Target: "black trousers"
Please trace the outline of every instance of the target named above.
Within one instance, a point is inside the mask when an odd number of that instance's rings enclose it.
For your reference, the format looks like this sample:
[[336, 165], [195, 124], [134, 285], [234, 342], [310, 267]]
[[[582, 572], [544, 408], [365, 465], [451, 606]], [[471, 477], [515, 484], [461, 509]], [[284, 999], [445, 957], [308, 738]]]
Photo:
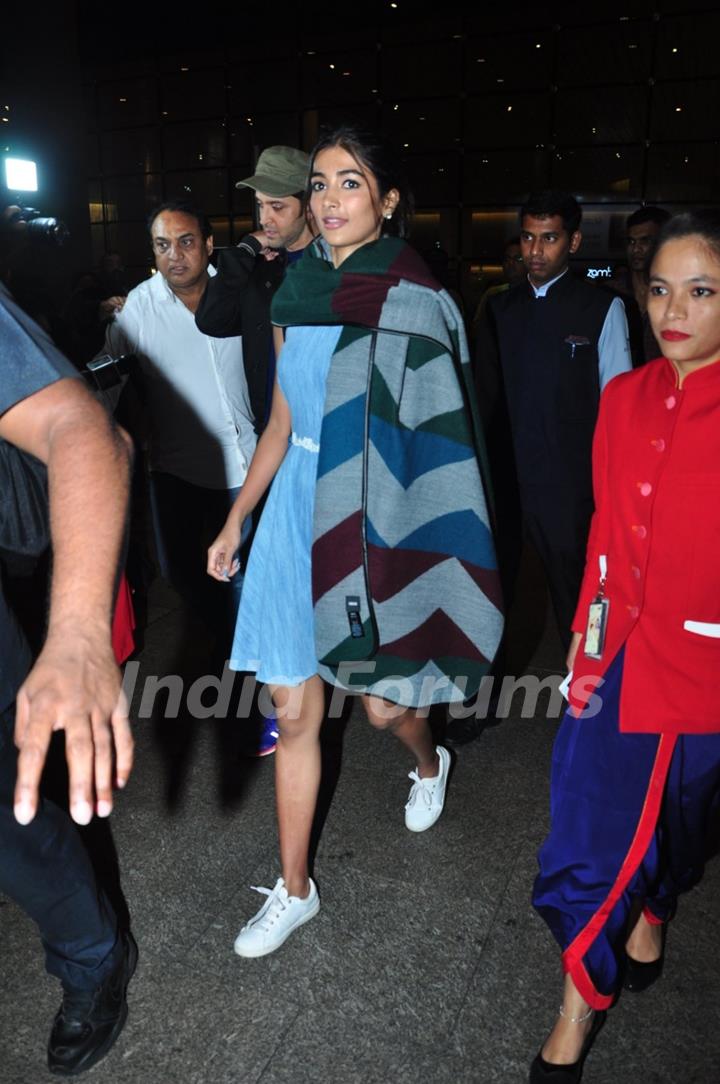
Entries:
[[98, 890], [91, 862], [74, 824], [67, 813], [48, 800], [41, 800], [36, 816], [28, 826], [21, 826], [13, 816], [13, 803], [17, 755], [13, 740], [13, 709], [0, 713], [0, 890], [16, 902], [37, 924], [45, 950], [47, 971], [69, 986], [78, 989], [91, 989], [99, 985], [114, 966], [116, 960], [117, 920], [104, 894]]
[[[243, 579], [241, 570], [227, 584], [216, 581], [206, 573], [207, 548], [220, 531], [240, 488], [215, 490], [197, 486], [168, 473], [150, 472], [150, 494], [156, 545], [162, 574], [181, 596], [186, 605], [204, 621], [209, 631], [218, 638], [219, 654], [226, 659], [232, 644]], [[249, 517], [243, 526], [243, 540], [248, 537], [252, 525]]]
[[564, 486], [536, 486], [521, 489], [521, 501], [524, 526], [528, 537], [538, 552], [544, 566], [561, 639], [567, 650], [572, 637], [571, 626], [575, 612], [584, 572], [587, 541], [593, 510], [592, 499], [578, 496]]

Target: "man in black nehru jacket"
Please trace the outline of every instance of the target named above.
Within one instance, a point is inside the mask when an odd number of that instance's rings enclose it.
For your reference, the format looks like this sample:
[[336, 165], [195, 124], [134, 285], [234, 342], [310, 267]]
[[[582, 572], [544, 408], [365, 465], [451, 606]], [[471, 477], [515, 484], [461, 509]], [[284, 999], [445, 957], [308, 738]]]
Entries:
[[524, 527], [543, 561], [562, 642], [567, 649], [584, 566], [587, 537], [593, 506], [591, 459], [592, 441], [601, 391], [612, 377], [631, 368], [627, 323], [622, 300], [570, 272], [569, 259], [581, 247], [581, 207], [570, 194], [546, 190], [530, 196], [520, 211], [520, 242], [528, 280], [492, 299], [500, 357], [512, 433]]

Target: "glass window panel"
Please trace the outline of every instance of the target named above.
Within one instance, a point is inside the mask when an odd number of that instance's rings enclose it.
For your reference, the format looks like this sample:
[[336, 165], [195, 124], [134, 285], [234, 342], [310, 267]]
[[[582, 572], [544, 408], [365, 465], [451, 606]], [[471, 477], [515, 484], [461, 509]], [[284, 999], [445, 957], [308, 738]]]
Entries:
[[230, 162], [242, 164], [251, 162], [253, 155], [253, 146], [255, 142], [255, 135], [253, 125], [249, 123], [245, 117], [231, 117], [229, 124], [229, 134]]
[[158, 114], [157, 82], [153, 76], [140, 79], [127, 79], [99, 85], [98, 90], [98, 103], [100, 123], [104, 128], [134, 125], [144, 125], [156, 122]]
[[228, 178], [226, 170], [200, 170], [165, 174], [166, 199], [188, 198], [198, 205], [207, 215], [225, 215], [228, 211]]
[[349, 43], [355, 48], [374, 47], [377, 39], [376, 29], [371, 20], [364, 26], [357, 25], [358, 21], [354, 19], [351, 36], [345, 31], [326, 32], [304, 24], [299, 40], [301, 50], [306, 54], [318, 53], [332, 51], [342, 52], [347, 50]]
[[436, 43], [421, 54], [415, 46], [390, 46], [381, 52], [381, 90], [384, 100], [388, 101], [394, 97], [449, 95], [461, 90], [462, 68], [462, 52], [460, 43], [456, 41], [437, 41], [436, 36], [430, 35], [426, 40]]
[[[185, 68], [194, 75], [208, 73], [201, 69], [210, 69], [210, 74], [214, 75], [216, 70], [221, 66], [222, 51], [216, 48], [192, 50], [184, 47], [168, 49], [168, 43], [164, 40], [162, 51], [159, 58], [159, 66], [161, 71], [165, 73], [178, 73]], [[188, 35], [187, 23], [180, 29], [180, 36], [185, 39]]]
[[720, 13], [705, 12], [697, 18], [665, 18], [659, 24], [656, 50], [655, 71], [656, 76], [663, 79], [720, 76], [720, 54], [717, 47], [720, 36]]
[[374, 100], [378, 93], [377, 51], [352, 52], [326, 52], [315, 55], [305, 55], [302, 59], [302, 101], [305, 106], [314, 106], [329, 102], [336, 104]]
[[102, 137], [102, 164], [104, 173], [154, 172], [160, 168], [160, 153], [158, 131], [153, 128], [116, 131], [104, 131]]
[[163, 116], [167, 116], [170, 120], [206, 117], [215, 117], [226, 112], [226, 96], [224, 72], [219, 70], [214, 71], [181, 71], [164, 75], [161, 84], [161, 96]]
[[91, 249], [93, 266], [97, 267], [100, 263], [101, 259], [105, 252], [105, 229], [103, 225], [97, 225], [93, 224], [90, 229], [91, 239]]
[[642, 185], [643, 152], [641, 148], [622, 146], [570, 149], [563, 148], [553, 155], [552, 170], [552, 183], [554, 187], [570, 191], [586, 200], [607, 197], [621, 199], [640, 198]]
[[105, 208], [105, 216], [107, 221], [115, 221], [119, 219], [145, 219], [152, 208], [162, 201], [162, 182], [161, 175], [156, 173], [110, 178], [104, 180]]
[[211, 216], [210, 221], [214, 243], [219, 248], [227, 247], [230, 243], [230, 218]]
[[193, 122], [185, 124], [173, 124], [164, 126], [162, 131], [164, 163], [165, 168], [173, 169], [203, 166], [220, 166], [226, 163], [226, 150], [227, 128], [224, 122], [216, 121], [211, 123], [205, 122]]
[[260, 64], [246, 64], [231, 68], [228, 75], [230, 109], [233, 114], [246, 116], [270, 110], [283, 110], [299, 101], [299, 85], [298, 62], [296, 58], [282, 62], [282, 78], [278, 76], [278, 60], [273, 56], [273, 61]]
[[430, 66], [437, 43], [444, 38], [455, 38], [459, 40], [464, 31], [462, 12], [451, 10], [444, 14], [441, 5], [432, 4], [433, 14], [424, 18], [421, 5], [417, 4], [406, 4], [404, 12], [398, 7], [392, 9], [388, 3], [382, 7], [380, 32], [383, 42], [392, 43], [417, 42], [434, 43], [433, 52], [428, 54], [426, 66]]
[[233, 243], [237, 244], [242, 237], [255, 229], [255, 224], [253, 218], [249, 216], [235, 216], [232, 220]]
[[468, 99], [465, 112], [465, 146], [470, 147], [510, 147], [532, 146], [548, 143], [550, 135], [550, 101], [548, 96], [530, 93], [524, 94], [507, 93], [500, 95], [490, 95]]
[[84, 83], [81, 89], [87, 129], [94, 130], [97, 126], [98, 120], [96, 98], [96, 87], [94, 83]]
[[594, 26], [561, 30], [558, 37], [557, 80], [560, 85], [585, 85], [593, 83], [628, 83], [646, 81], [650, 74], [652, 58], [653, 27], [651, 22], [628, 20], [615, 22], [606, 26]]
[[458, 221], [456, 212], [454, 208], [433, 208], [415, 212], [411, 223], [410, 240], [414, 247], [421, 251], [427, 251], [435, 248], [444, 250], [452, 257], [456, 257], [458, 250]]
[[[284, 72], [294, 62], [298, 51], [298, 35], [293, 32], [287, 21], [287, 14], [282, 21], [277, 17], [273, 22], [271, 39], [268, 48], [271, 52], [272, 62], [271, 67], [277, 80], [277, 62], [281, 60]], [[227, 46], [226, 52], [230, 63], [237, 67], [246, 63], [249, 51], [249, 18], [252, 18], [252, 9], [248, 10], [248, 5], [242, 5], [242, 25]], [[258, 41], [264, 27], [257, 26], [257, 35]], [[302, 12], [302, 8], [297, 8], [302, 18], [308, 18]], [[261, 11], [261, 18], [267, 22], [266, 14]]]
[[463, 202], [472, 204], [521, 202], [529, 191], [549, 186], [549, 151], [542, 149], [526, 149], [482, 152], [466, 155], [464, 161]]
[[100, 179], [91, 179], [88, 183], [88, 197], [89, 219], [92, 224], [102, 223], [103, 219], [102, 188]]
[[439, 157], [435, 155], [414, 155], [404, 160], [407, 170], [416, 205], [421, 208], [438, 204], [452, 204], [457, 203], [459, 166], [457, 155], [449, 153]]
[[470, 270], [473, 275], [488, 276], [487, 266], [494, 267], [500, 263], [506, 242], [519, 232], [518, 210], [501, 209], [470, 209], [463, 215], [463, 252], [472, 254], [473, 262], [480, 266]]
[[657, 83], [653, 89], [651, 113], [651, 140], [680, 141], [684, 139], [706, 139], [711, 133], [709, 126], [717, 132], [717, 119], [720, 108], [720, 87], [716, 81], [699, 81], [694, 82], [668, 83]]
[[233, 214], [252, 219], [254, 211], [255, 196], [254, 191], [246, 187], [236, 188], [235, 185], [237, 180], [241, 180], [253, 174], [253, 166], [249, 165], [246, 169], [237, 173], [233, 172], [232, 179], [232, 208]]
[[312, 147], [316, 141], [320, 128], [332, 129], [344, 123], [353, 124], [363, 129], [376, 130], [378, 121], [378, 111], [375, 105], [357, 106], [330, 107], [306, 111], [303, 116], [304, 126], [304, 146]]
[[546, 87], [551, 81], [554, 46], [552, 34], [545, 31], [516, 34], [489, 39], [487, 35], [468, 41], [466, 51], [466, 85], [468, 92], [497, 91], [499, 86], [511, 89], [519, 87]]
[[594, 25], [603, 21], [620, 25], [638, 20], [651, 18], [659, 6], [656, 0], [608, 0], [601, 6], [586, 4], [578, 4], [576, 0], [562, 0], [551, 7], [553, 18], [560, 26], [585, 25]]
[[653, 145], [648, 152], [648, 176], [645, 196], [648, 201], [664, 203], [675, 200], [705, 203], [717, 202], [718, 198], [720, 171], [720, 145], [715, 143], [688, 145]]
[[555, 114], [555, 135], [557, 144], [604, 144], [642, 142], [646, 135], [647, 97], [646, 87], [603, 87], [603, 88], [563, 90], [557, 94]]
[[461, 109], [459, 101], [419, 101], [413, 102], [398, 102], [396, 106], [384, 105], [382, 111], [382, 133], [399, 148], [405, 146], [412, 150], [430, 150], [444, 148], [456, 148], [460, 142], [461, 131], [460, 126]]
[[300, 117], [298, 113], [277, 113], [253, 116], [253, 130], [255, 138], [255, 145], [261, 148], [277, 144], [289, 146], [300, 146]]
[[88, 134], [85, 139], [86, 157], [86, 167], [89, 174], [101, 174], [100, 141], [100, 134], [92, 132]]
[[[472, 35], [479, 35], [487, 39], [491, 34], [507, 32], [518, 32], [518, 11], [516, 6], [510, 5], [505, 7], [498, 4], [486, 5], [478, 5], [477, 14], [472, 14], [470, 9], [466, 17], [467, 32]], [[523, 29], [551, 29], [555, 20], [548, 5], [534, 4], [522, 10]]]
[[125, 265], [152, 265], [152, 260], [149, 235], [145, 223], [137, 222], [117, 222], [106, 226], [107, 251], [118, 251], [122, 255]]

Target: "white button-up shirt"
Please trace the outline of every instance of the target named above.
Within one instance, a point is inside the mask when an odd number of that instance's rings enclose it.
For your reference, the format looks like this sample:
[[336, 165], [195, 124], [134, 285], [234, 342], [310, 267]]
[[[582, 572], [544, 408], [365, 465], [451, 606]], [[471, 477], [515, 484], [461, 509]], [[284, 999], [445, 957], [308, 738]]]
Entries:
[[[167, 472], [196, 485], [214, 489], [232, 488], [243, 484], [256, 442], [243, 362], [241, 337], [213, 338], [198, 331], [193, 314], [175, 294], [159, 272], [129, 292], [124, 307], [108, 327], [104, 351], [115, 356], [132, 353], [138, 356], [143, 374], [150, 431], [150, 469]], [[207, 273], [214, 275], [216, 270], [210, 265]]]

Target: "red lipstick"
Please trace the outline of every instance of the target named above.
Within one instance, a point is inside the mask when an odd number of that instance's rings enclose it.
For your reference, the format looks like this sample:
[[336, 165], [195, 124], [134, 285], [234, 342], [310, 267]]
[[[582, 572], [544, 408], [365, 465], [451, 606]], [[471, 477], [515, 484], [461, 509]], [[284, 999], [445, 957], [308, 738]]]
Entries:
[[684, 341], [690, 338], [690, 335], [678, 331], [669, 330], [661, 332], [661, 337], [664, 341], [673, 342], [677, 342]]

